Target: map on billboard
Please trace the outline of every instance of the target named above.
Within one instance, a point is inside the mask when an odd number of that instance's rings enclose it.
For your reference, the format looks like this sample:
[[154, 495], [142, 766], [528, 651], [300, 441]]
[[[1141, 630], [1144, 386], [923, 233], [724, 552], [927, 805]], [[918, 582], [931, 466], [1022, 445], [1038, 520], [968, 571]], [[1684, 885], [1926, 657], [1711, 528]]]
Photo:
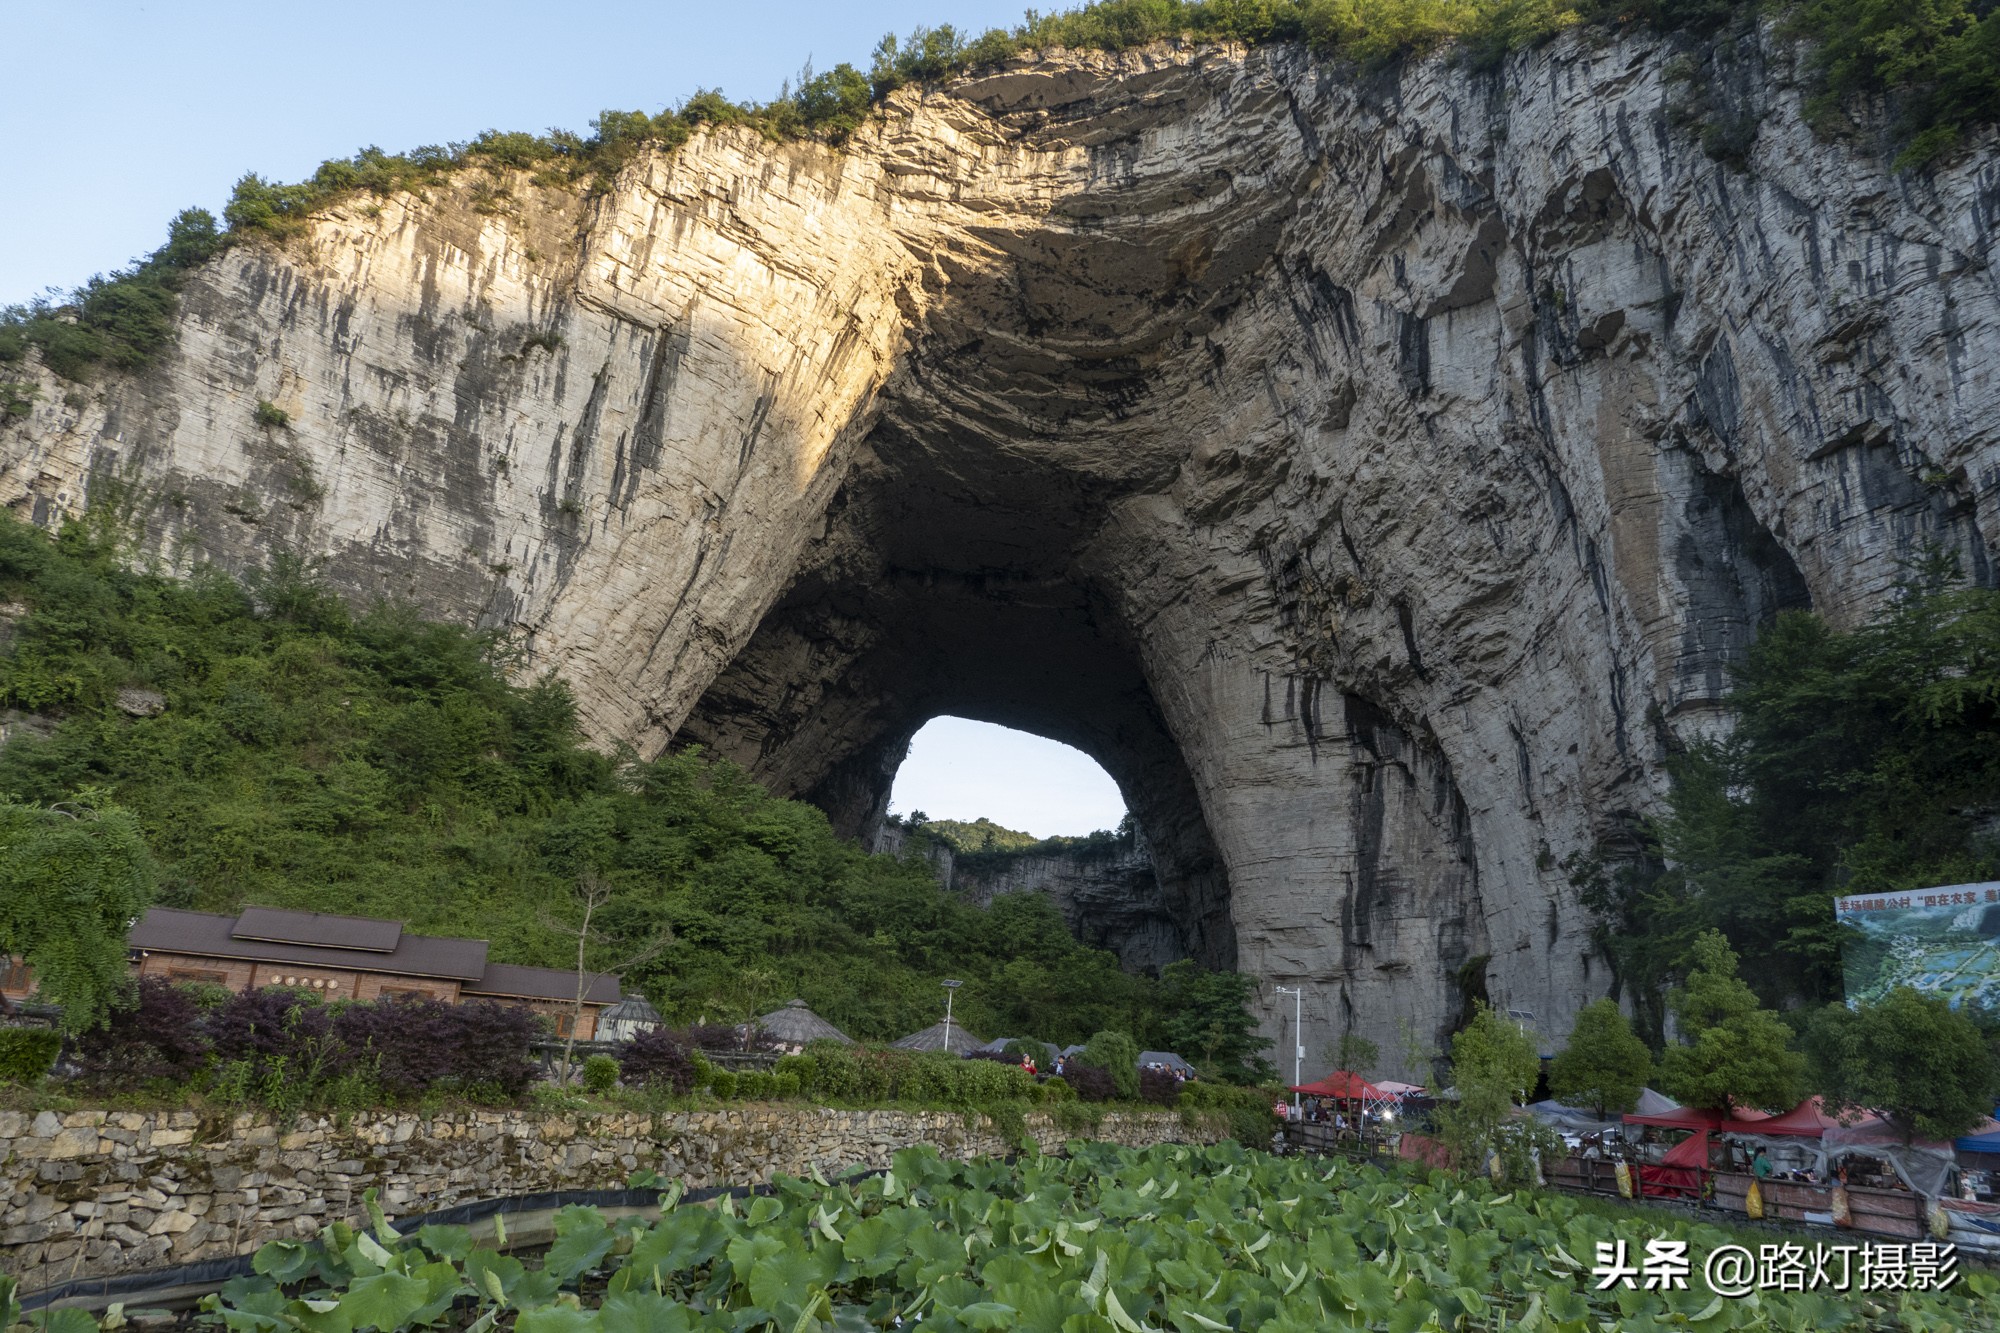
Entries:
[[1850, 1005], [1878, 1000], [1893, 988], [1904, 985], [1945, 998], [1955, 1008], [1972, 1004], [2000, 1008], [2000, 881], [1873, 895], [1844, 896], [1834, 900], [1838, 921], [1853, 928], [1844, 949], [1845, 998]]

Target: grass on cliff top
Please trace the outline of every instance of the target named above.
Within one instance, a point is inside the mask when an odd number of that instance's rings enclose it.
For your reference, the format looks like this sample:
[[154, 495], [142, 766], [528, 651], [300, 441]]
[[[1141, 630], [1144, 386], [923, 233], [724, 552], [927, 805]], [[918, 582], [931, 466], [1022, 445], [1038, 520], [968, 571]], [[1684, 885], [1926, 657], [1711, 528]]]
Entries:
[[2000, 121], [2000, 7], [1986, 0], [1644, 0], [1104, 0], [1046, 17], [1031, 9], [1020, 26], [971, 35], [944, 24], [881, 39], [867, 73], [846, 62], [817, 75], [809, 65], [769, 103], [740, 103], [705, 89], [668, 112], [607, 110], [593, 121], [591, 135], [489, 131], [473, 140], [391, 154], [373, 146], [324, 164], [306, 181], [284, 185], [246, 174], [225, 209], [226, 234], [203, 209], [183, 212], [166, 247], [130, 268], [94, 279], [62, 305], [44, 301], [0, 311], [0, 363], [19, 360], [32, 345], [55, 374], [82, 382], [100, 365], [137, 370], [169, 344], [180, 274], [246, 235], [284, 237], [301, 229], [312, 214], [354, 194], [427, 190], [465, 167], [527, 171], [544, 186], [601, 185], [646, 148], [675, 149], [704, 126], [746, 125], [773, 139], [815, 138], [838, 144], [859, 128], [886, 94], [903, 85], [936, 83], [1028, 51], [1060, 48], [1122, 50], [1164, 39], [1246, 43], [1295, 42], [1324, 58], [1374, 65], [1452, 45], [1479, 68], [1576, 25], [1640, 26], [1704, 36], [1775, 13], [1809, 46], [1814, 90], [1807, 109], [1822, 128], [1840, 125], [1849, 107], [1886, 102], [1901, 166], [1920, 167], [1951, 153], [1972, 129]]

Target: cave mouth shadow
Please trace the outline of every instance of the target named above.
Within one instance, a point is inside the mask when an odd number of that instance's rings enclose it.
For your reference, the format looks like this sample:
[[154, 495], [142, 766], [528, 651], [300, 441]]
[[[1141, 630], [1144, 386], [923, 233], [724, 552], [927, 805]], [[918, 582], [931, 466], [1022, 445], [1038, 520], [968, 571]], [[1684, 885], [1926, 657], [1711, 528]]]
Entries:
[[870, 560], [863, 578], [844, 560], [803, 570], [729, 667], [711, 685], [675, 737], [739, 764], [773, 793], [818, 805], [842, 836], [877, 845], [896, 776], [917, 730], [934, 716], [955, 716], [1045, 737], [1080, 751], [1112, 776], [1141, 839], [1157, 897], [1131, 918], [1156, 938], [1140, 949], [1114, 926], [1078, 934], [1150, 969], [1182, 956], [1216, 968], [1232, 968], [1237, 960], [1226, 870], [1212, 838], [1192, 774], [1162, 717], [1134, 645], [1089, 582], [1025, 572], [918, 570]]

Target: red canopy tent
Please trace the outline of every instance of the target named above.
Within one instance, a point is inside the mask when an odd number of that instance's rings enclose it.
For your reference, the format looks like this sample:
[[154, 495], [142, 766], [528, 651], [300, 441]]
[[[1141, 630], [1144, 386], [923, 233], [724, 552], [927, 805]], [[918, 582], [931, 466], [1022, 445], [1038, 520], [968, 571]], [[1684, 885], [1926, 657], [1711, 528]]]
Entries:
[[1819, 1138], [1829, 1129], [1839, 1126], [1840, 1120], [1823, 1112], [1823, 1098], [1815, 1096], [1804, 1101], [1784, 1114], [1742, 1124], [1741, 1132], [1763, 1135]]
[[1703, 1172], [1707, 1170], [1709, 1162], [1709, 1132], [1702, 1128], [1669, 1151], [1658, 1165], [1643, 1165], [1639, 1168], [1640, 1180], [1641, 1197], [1700, 1197]]
[[1311, 1096], [1351, 1100], [1380, 1100], [1389, 1096], [1357, 1074], [1346, 1071], [1336, 1071], [1316, 1082], [1292, 1086], [1289, 1090]]
[[1648, 1115], [1632, 1113], [1623, 1116], [1624, 1124], [1662, 1127], [1694, 1131], [1716, 1131], [1733, 1124], [1766, 1123], [1771, 1119], [1766, 1113], [1740, 1108], [1727, 1112], [1711, 1108], [1680, 1107], [1671, 1111]]

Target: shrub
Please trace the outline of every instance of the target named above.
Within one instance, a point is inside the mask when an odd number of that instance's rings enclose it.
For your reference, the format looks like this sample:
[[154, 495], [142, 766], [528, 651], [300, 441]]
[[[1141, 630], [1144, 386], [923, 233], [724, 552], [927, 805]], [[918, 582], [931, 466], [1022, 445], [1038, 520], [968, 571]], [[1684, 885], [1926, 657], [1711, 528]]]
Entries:
[[247, 1064], [255, 1076], [280, 1063], [292, 1061], [310, 1048], [316, 1053], [329, 1052], [339, 1045], [333, 1031], [333, 1014], [308, 992], [273, 987], [242, 992], [201, 1018], [200, 1025], [217, 1060], [226, 1064]]
[[1077, 1095], [1075, 1089], [1067, 1082], [1065, 1077], [1058, 1076], [1047, 1079], [1039, 1085], [1037, 1099], [1045, 1105], [1052, 1105], [1076, 1100]]
[[711, 1077], [711, 1088], [717, 1098], [726, 1101], [736, 1097], [739, 1076], [733, 1071], [717, 1067]]
[[405, 994], [386, 998], [371, 1003], [343, 1006], [332, 1014], [333, 1030], [351, 1057], [371, 1069], [382, 1092], [393, 1098], [421, 1096], [435, 1085], [450, 1078], [462, 1021], [454, 1007], [427, 996]]
[[173, 340], [173, 317], [186, 273], [220, 252], [225, 243], [213, 216], [202, 209], [188, 209], [170, 223], [168, 241], [146, 259], [125, 270], [95, 278], [73, 293], [60, 309], [45, 301], [0, 311], [0, 360], [19, 360], [29, 345], [40, 348], [44, 365], [61, 377], [78, 381], [86, 379], [97, 364], [107, 363], [126, 370], [141, 368]]
[[964, 1107], [971, 1106], [969, 1072], [976, 1069], [998, 1067], [986, 1062], [965, 1061], [946, 1052], [922, 1052], [917, 1054], [892, 1091], [891, 1097], [897, 1099]]
[[281, 428], [288, 426], [290, 418], [288, 413], [282, 408], [266, 400], [258, 400], [254, 413], [257, 423], [266, 427]]
[[817, 1062], [813, 1056], [800, 1054], [782, 1056], [774, 1064], [773, 1073], [781, 1077], [791, 1075], [799, 1092], [811, 1089], [815, 1079]]
[[1129, 1035], [1115, 1030], [1105, 1030], [1094, 1034], [1081, 1056], [1087, 1064], [1106, 1071], [1111, 1075], [1119, 1098], [1125, 1100], [1137, 1099], [1138, 1093], [1138, 1069], [1139, 1051], [1137, 1045]]
[[1078, 1100], [1097, 1103], [1113, 1100], [1117, 1094], [1116, 1082], [1109, 1071], [1077, 1061], [1066, 1063], [1063, 1078], [1074, 1091]]
[[773, 1096], [775, 1080], [772, 1074], [764, 1071], [746, 1070], [738, 1074], [736, 1096], [742, 1100], [768, 1101]]
[[609, 1055], [600, 1053], [589, 1056], [584, 1063], [582, 1074], [582, 1083], [587, 1090], [599, 1094], [608, 1093], [615, 1089], [619, 1081], [620, 1069], [618, 1061]]
[[802, 1089], [801, 1077], [795, 1072], [786, 1072], [772, 1075], [773, 1084], [772, 1094], [777, 1100], [795, 1100], [800, 1097]]
[[813, 1073], [806, 1090], [818, 1100], [851, 1101], [860, 1099], [865, 1074], [854, 1048], [831, 1040], [823, 1040], [808, 1044], [804, 1058], [813, 1061]]
[[52, 1068], [61, 1046], [61, 1034], [52, 1029], [9, 1028], [0, 1030], [0, 1083], [31, 1085], [40, 1080]]
[[[629, 1086], [664, 1087], [679, 1095], [686, 1095], [696, 1084], [696, 1055], [673, 1033], [663, 1029], [654, 1029], [640, 1033], [627, 1043], [617, 1057], [625, 1083]], [[718, 1084], [727, 1071], [715, 1070], [710, 1077]]]
[[709, 1088], [716, 1068], [698, 1051], [690, 1051], [689, 1056], [693, 1069], [692, 1088], [696, 1090]]
[[[85, 1078], [92, 1082], [141, 1082], [157, 1078], [184, 1079], [199, 1070], [208, 1059], [209, 1047], [202, 1025], [201, 996], [190, 989], [153, 976], [138, 981], [134, 1006], [113, 1010], [105, 1027], [86, 1030], [75, 1041], [73, 1054]], [[231, 993], [224, 991], [222, 1002], [226, 1004]]]
[[1139, 1074], [1138, 1089], [1140, 1100], [1165, 1107], [1173, 1107], [1177, 1105], [1181, 1096], [1182, 1082], [1169, 1070], [1142, 1069]]
[[518, 1099], [540, 1077], [540, 1068], [529, 1050], [540, 1023], [531, 1011], [494, 1002], [481, 1002], [451, 1007], [459, 1023], [448, 1073], [460, 1090], [469, 1093], [477, 1089], [491, 1089], [508, 1099]]

